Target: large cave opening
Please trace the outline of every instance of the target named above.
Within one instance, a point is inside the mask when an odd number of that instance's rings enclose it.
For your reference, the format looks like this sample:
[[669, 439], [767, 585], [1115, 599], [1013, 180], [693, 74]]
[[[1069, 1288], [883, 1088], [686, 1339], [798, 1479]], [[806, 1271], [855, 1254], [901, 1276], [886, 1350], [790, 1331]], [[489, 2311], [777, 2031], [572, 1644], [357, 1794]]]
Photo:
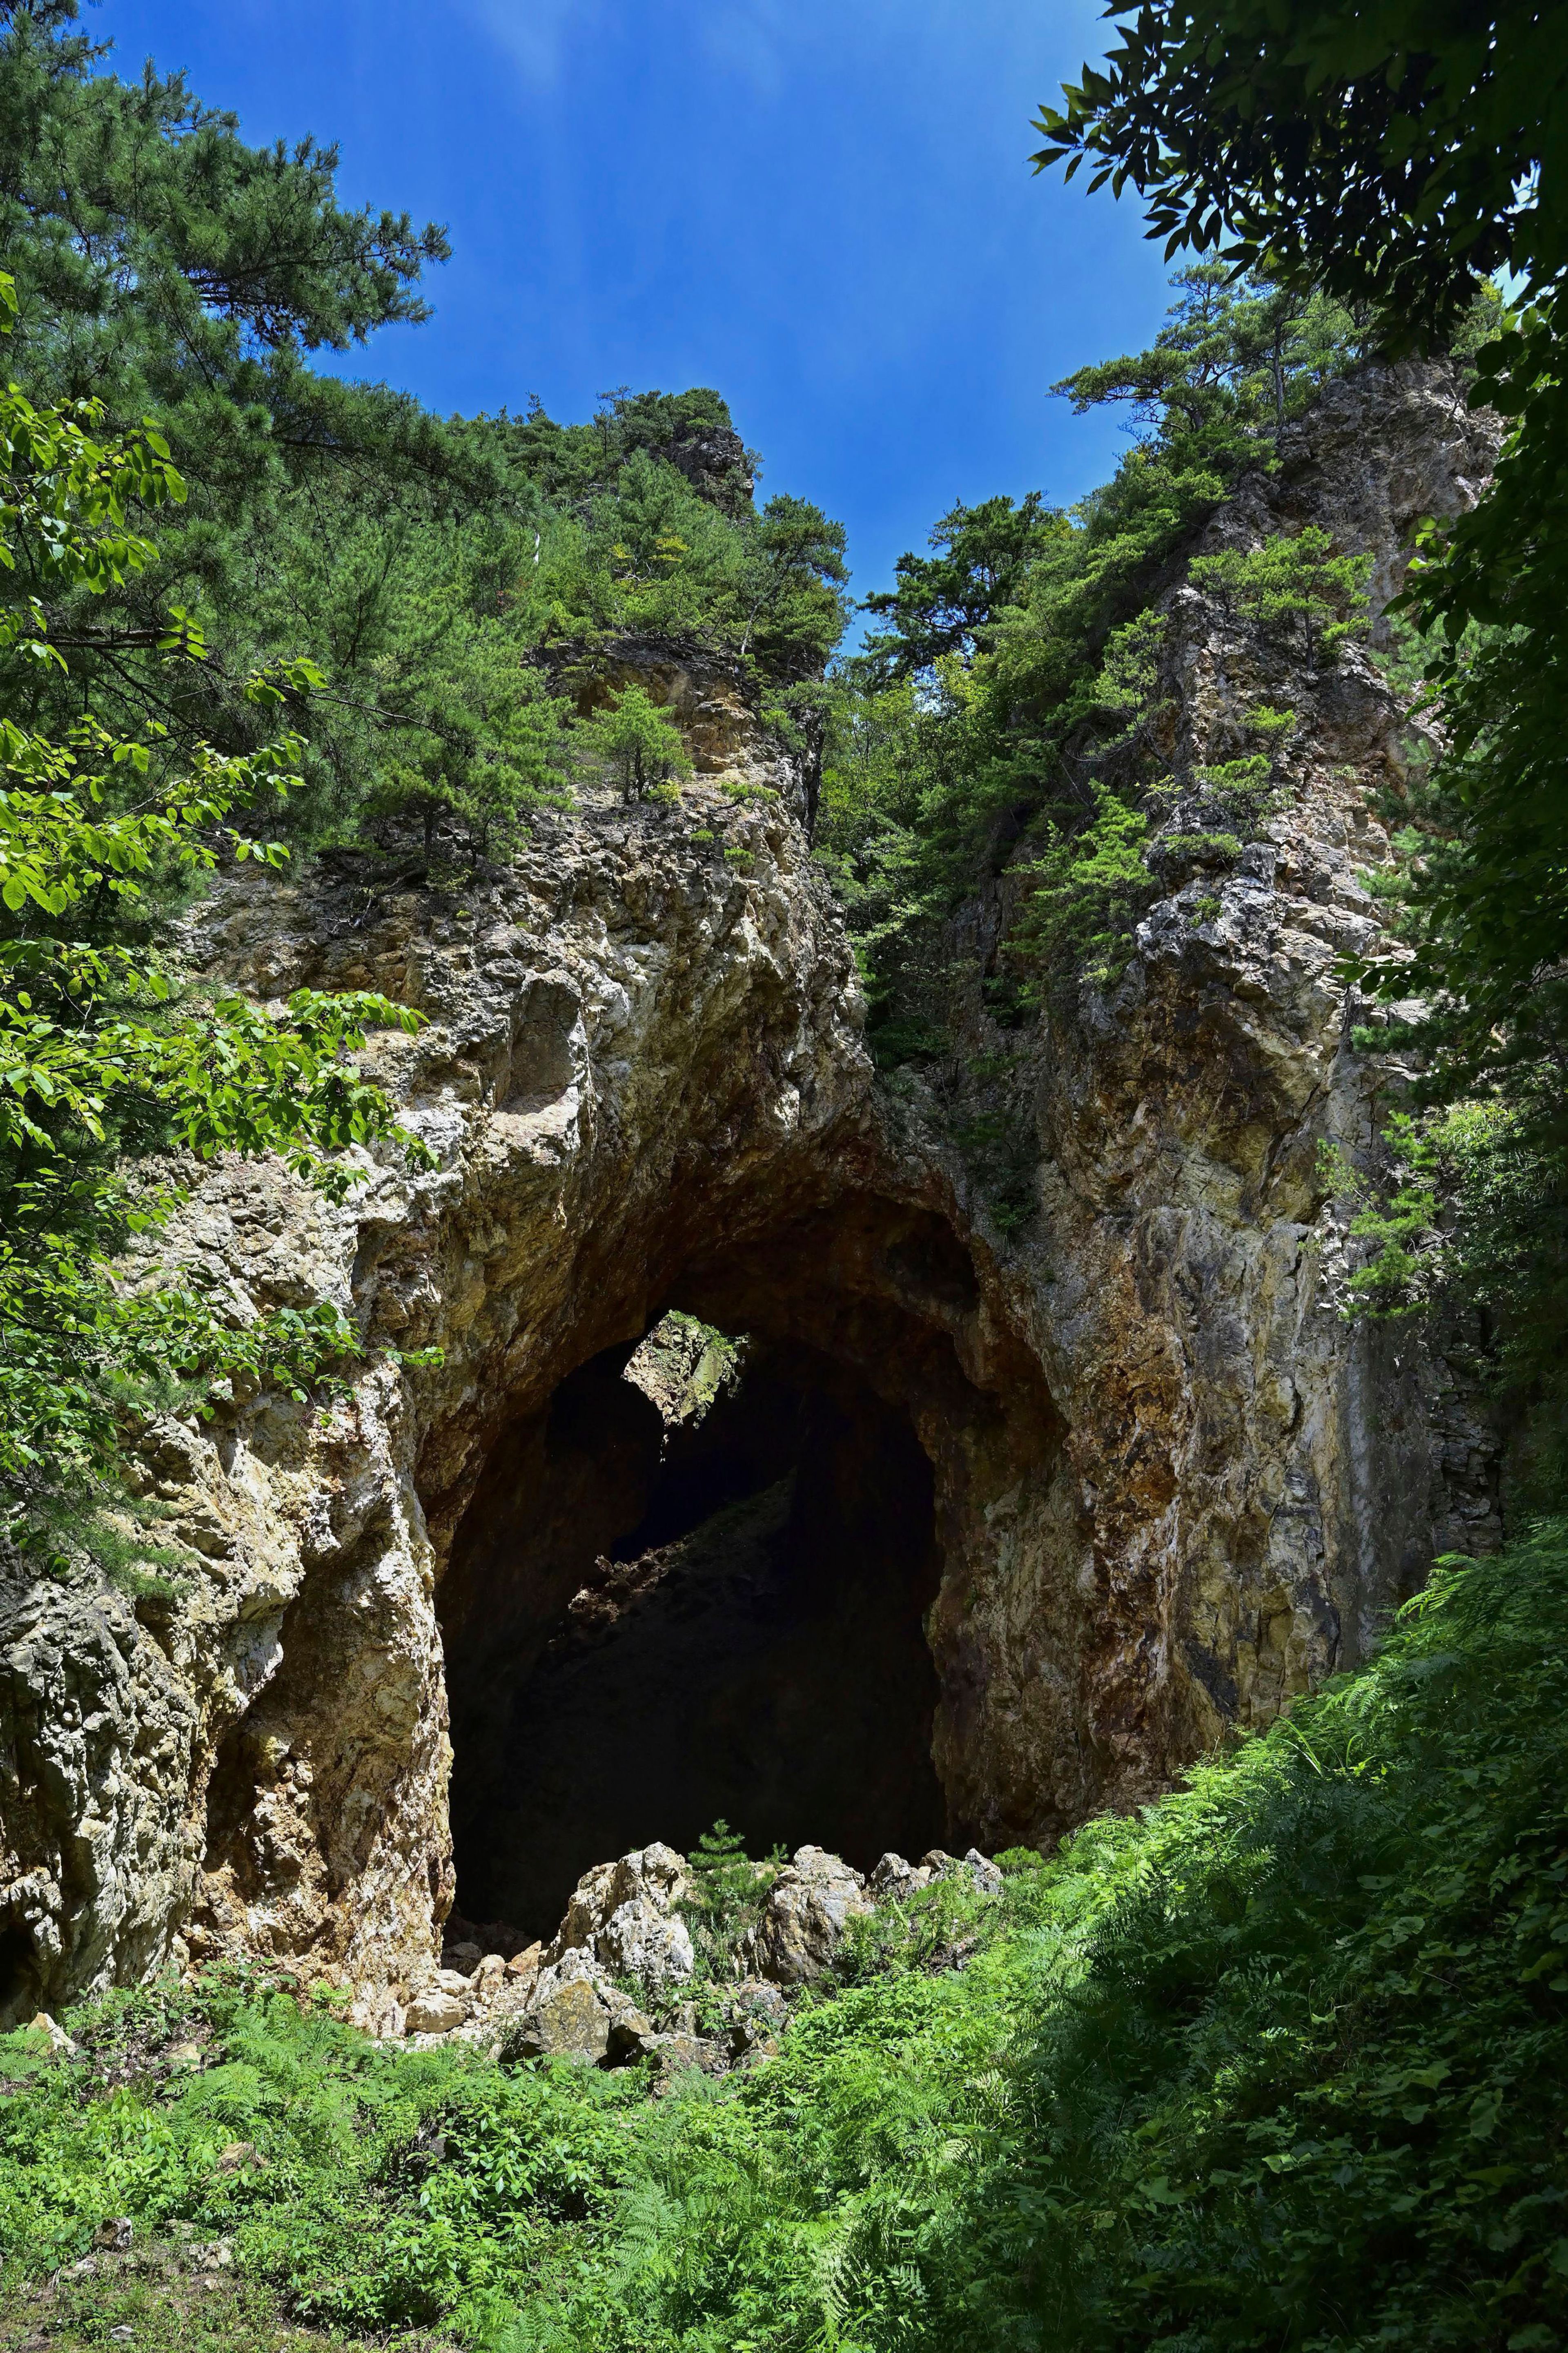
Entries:
[[938, 1683], [922, 1621], [940, 1583], [931, 1470], [905, 1410], [879, 1395], [854, 1367], [795, 1340], [725, 1339], [690, 1318], [668, 1315], [643, 1342], [599, 1354], [561, 1383], [545, 1411], [501, 1433], [463, 1520], [441, 1596], [454, 1759], [451, 1806], [459, 1914], [547, 1936], [584, 1868], [657, 1838], [685, 1848], [720, 1817], [743, 1832], [752, 1852], [815, 1841], [866, 1868], [889, 1846], [917, 1855], [943, 1834], [945, 1805], [931, 1756]]

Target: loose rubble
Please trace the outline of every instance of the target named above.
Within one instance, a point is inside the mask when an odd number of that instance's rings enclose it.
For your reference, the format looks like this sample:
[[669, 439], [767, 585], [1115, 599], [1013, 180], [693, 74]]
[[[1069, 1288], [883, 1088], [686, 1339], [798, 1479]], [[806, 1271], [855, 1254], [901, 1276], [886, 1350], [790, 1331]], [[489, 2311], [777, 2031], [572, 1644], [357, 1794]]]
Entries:
[[656, 2093], [686, 2068], [721, 2074], [774, 2055], [795, 1997], [831, 1978], [851, 1922], [889, 1905], [903, 1905], [943, 1878], [966, 1875], [982, 1896], [999, 1897], [1004, 1881], [996, 1865], [973, 1848], [961, 1859], [933, 1849], [913, 1863], [889, 1852], [868, 1877], [823, 1848], [803, 1845], [777, 1873], [754, 1924], [738, 1941], [736, 1975], [715, 1981], [700, 1974], [686, 1911], [697, 1893], [685, 1856], [657, 1841], [584, 1873], [552, 1940], [486, 1953], [465, 1933], [447, 1943], [443, 1967], [400, 2001], [395, 1993], [369, 1994], [351, 2005], [350, 2021], [371, 2034], [426, 2048], [453, 2039], [481, 2043], [507, 2061], [554, 2057], [606, 2068], [651, 2062]]

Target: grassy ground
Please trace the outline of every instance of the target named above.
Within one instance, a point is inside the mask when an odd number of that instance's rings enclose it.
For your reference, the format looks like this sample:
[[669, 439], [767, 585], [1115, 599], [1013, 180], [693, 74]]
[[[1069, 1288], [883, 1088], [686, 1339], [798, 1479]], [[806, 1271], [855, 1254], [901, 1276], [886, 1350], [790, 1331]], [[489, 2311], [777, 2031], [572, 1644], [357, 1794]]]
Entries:
[[15, 2289], [15, 2300], [0, 2321], [0, 2353], [76, 2353], [76, 2349], [124, 2344], [159, 2353], [304, 2353], [307, 2347], [326, 2353], [457, 2353], [455, 2339], [443, 2333], [418, 2332], [373, 2339], [304, 2327], [288, 2319], [276, 2290], [262, 2283], [193, 2276], [183, 2271], [184, 2251], [167, 2244], [150, 2248], [132, 2264], [121, 2259], [106, 2264], [97, 2279], [65, 2275], [53, 2284]]
[[70, 2018], [79, 2056], [52, 2056], [26, 2034], [0, 2039], [0, 2348], [129, 2343], [151, 2348], [482, 2347], [510, 2353], [1555, 2353], [1568, 2328], [1568, 1535], [1551, 1527], [1494, 1561], [1450, 1567], [1368, 1671], [1309, 1703], [1137, 1820], [1092, 1823], [1058, 1859], [1010, 1856], [1000, 1905], [954, 1882], [856, 1929], [836, 1982], [796, 2015], [776, 2059], [717, 2082], [693, 2073], [657, 2100], [644, 2073], [494, 2063], [470, 2050], [406, 2052], [364, 2042], [311, 1989], [256, 1975], [117, 1995]]

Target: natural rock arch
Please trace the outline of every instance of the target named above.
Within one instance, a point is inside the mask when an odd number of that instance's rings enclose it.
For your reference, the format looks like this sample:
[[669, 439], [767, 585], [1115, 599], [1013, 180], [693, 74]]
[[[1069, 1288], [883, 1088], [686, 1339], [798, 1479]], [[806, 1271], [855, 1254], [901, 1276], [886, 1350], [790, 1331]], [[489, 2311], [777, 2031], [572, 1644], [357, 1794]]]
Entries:
[[[574, 1597], [584, 1637], [596, 1631], [592, 1565], [609, 1547], [627, 1557], [672, 1539], [697, 1541], [717, 1508], [750, 1498], [763, 1523], [711, 1532], [699, 1563], [662, 1561], [699, 1586], [731, 1565], [744, 1588], [710, 1630], [720, 1648], [671, 1635], [647, 1672], [706, 1683], [687, 1694], [692, 1707], [722, 1700], [724, 1629], [757, 1704], [781, 1702], [797, 1719], [794, 1739], [752, 1740], [753, 1782], [700, 1774], [686, 1799], [647, 1711], [674, 1802], [702, 1817], [663, 1820], [665, 1832], [689, 1840], [722, 1810], [763, 1841], [800, 1844], [812, 1831], [855, 1856], [900, 1843], [918, 1851], [944, 1832], [995, 1845], [1050, 1836], [1083, 1802], [1080, 1788], [1009, 1787], [1005, 1757], [974, 1747], [962, 1594], [989, 1574], [999, 1531], [1028, 1514], [1037, 1543], [1055, 1537], [1069, 1559], [1083, 1549], [1061, 1458], [1060, 1426], [1032, 1364], [988, 1358], [978, 1336], [982, 1297], [970, 1261], [943, 1220], [888, 1199], [863, 1196], [809, 1213], [698, 1249], [665, 1296], [750, 1340], [749, 1366], [735, 1394], [715, 1409], [707, 1468], [691, 1439], [661, 1469], [658, 1415], [621, 1376], [633, 1342], [610, 1346], [566, 1377], [542, 1410], [506, 1414], [456, 1537], [439, 1599], [458, 1762], [458, 1816], [477, 1841], [514, 1801], [486, 1802], [484, 1786], [524, 1783], [542, 1802], [570, 1802], [572, 1762], [541, 1771], [521, 1686], [582, 1708], [597, 1673], [586, 1656], [560, 1656]], [[605, 1848], [643, 1843], [661, 1826], [634, 1808], [613, 1830], [601, 1809]], [[742, 1621], [756, 1608], [773, 1612], [774, 1656], [750, 1656]], [[559, 1863], [540, 1915], [552, 1919], [578, 1871], [599, 1852], [590, 1844], [568, 1875]], [[502, 1877], [481, 1873], [468, 1912], [501, 1908]], [[858, 1652], [807, 1667], [805, 1649], [854, 1637]], [[807, 1787], [792, 1805], [775, 1786], [787, 1764]], [[826, 1741], [834, 1757], [807, 1762], [812, 1741]]]
[[[193, 921], [190, 960], [269, 998], [299, 984], [379, 987], [427, 1012], [422, 1037], [380, 1040], [372, 1058], [437, 1155], [432, 1175], [366, 1165], [363, 1188], [336, 1208], [266, 1166], [199, 1173], [172, 1253], [229, 1288], [236, 1305], [336, 1299], [378, 1344], [442, 1349], [439, 1366], [374, 1361], [338, 1399], [235, 1398], [209, 1423], [168, 1416], [144, 1434], [140, 1477], [188, 1558], [173, 1593], [21, 1579], [0, 1592], [0, 2001], [11, 2013], [194, 1953], [247, 1948], [385, 1984], [429, 1968], [454, 1888], [447, 1810], [450, 1745], [437, 1590], [495, 1451], [604, 1350], [632, 1347], [669, 1305], [817, 1361], [907, 1424], [928, 1463], [941, 1579], [924, 1619], [934, 1679], [932, 1758], [954, 1838], [1047, 1840], [1098, 1806], [1139, 1803], [1229, 1725], [1264, 1724], [1296, 1692], [1356, 1658], [1436, 1550], [1496, 1540], [1496, 1447], [1442, 1341], [1349, 1328], [1337, 1312], [1344, 1240], [1317, 1173], [1321, 1138], [1364, 1153], [1384, 1113], [1388, 1071], [1357, 1048], [1340, 956], [1376, 937], [1377, 909], [1362, 879], [1390, 854], [1373, 798], [1401, 779], [1406, 715], [1378, 668], [1352, 647], [1324, 674], [1188, 585], [1169, 597], [1163, 676], [1181, 763], [1222, 758], [1236, 710], [1260, 693], [1297, 712], [1295, 797], [1216, 886], [1186, 884], [1152, 908], [1116, 990], [1048, 1006], [1035, 1028], [999, 1039], [979, 984], [1009, 923], [1009, 876], [981, 884], [952, 934], [969, 972], [945, 1008], [954, 1057], [1010, 1055], [1010, 1103], [1028, 1148], [1027, 1221], [1001, 1225], [934, 1078], [873, 1082], [851, 954], [796, 812], [695, 785], [682, 806], [542, 819], [515, 867], [453, 892], [392, 861], [339, 857], [297, 885], [241, 876]], [[1371, 371], [1293, 432], [1280, 476], [1249, 481], [1209, 529], [1215, 544], [1311, 518], [1332, 480], [1332, 529], [1393, 575], [1387, 474], [1419, 512], [1461, 504], [1485, 458], [1438, 371]]]

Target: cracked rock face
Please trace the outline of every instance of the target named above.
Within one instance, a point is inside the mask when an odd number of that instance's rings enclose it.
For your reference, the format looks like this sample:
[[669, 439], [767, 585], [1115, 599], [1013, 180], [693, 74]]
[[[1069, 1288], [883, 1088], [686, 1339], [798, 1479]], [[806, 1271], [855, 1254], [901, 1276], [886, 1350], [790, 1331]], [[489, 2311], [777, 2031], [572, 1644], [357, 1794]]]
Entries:
[[[447, 894], [419, 871], [343, 855], [293, 883], [242, 874], [197, 912], [188, 958], [270, 999], [299, 985], [379, 987], [429, 1015], [421, 1036], [375, 1039], [367, 1059], [438, 1158], [426, 1176], [364, 1160], [364, 1184], [335, 1208], [268, 1164], [202, 1169], [163, 1254], [226, 1285], [237, 1314], [327, 1297], [360, 1317], [373, 1349], [440, 1347], [439, 1366], [373, 1359], [345, 1392], [306, 1408], [266, 1392], [148, 1431], [137, 1477], [186, 1560], [163, 1597], [14, 1578], [0, 1590], [0, 1996], [12, 2018], [182, 1957], [247, 1948], [338, 1976], [379, 2016], [430, 1991], [452, 1899], [448, 1672], [564, 1611], [594, 1560], [602, 1482], [559, 1488], [542, 1528], [536, 1472], [556, 1390], [600, 1352], [635, 1346], [668, 1306], [838, 1367], [906, 1420], [930, 1463], [942, 1582], [924, 1620], [939, 1691], [931, 1747], [955, 1847], [1047, 1842], [1096, 1807], [1138, 1803], [1230, 1724], [1259, 1725], [1326, 1672], [1353, 1664], [1436, 1549], [1495, 1542], [1494, 1442], [1470, 1401], [1462, 1350], [1340, 1316], [1347, 1242], [1324, 1207], [1318, 1145], [1370, 1147], [1396, 1074], [1350, 1041], [1361, 1018], [1337, 962], [1377, 933], [1368, 880], [1390, 857], [1374, 800], [1402, 780], [1409, 726], [1381, 671], [1353, 648], [1331, 670], [1185, 586], [1172, 592], [1164, 658], [1178, 766], [1231, 758], [1238, 713], [1259, 698], [1297, 712], [1292, 801], [1224, 879], [1185, 881], [1150, 911], [1122, 980], [1008, 1037], [1010, 1110], [1029, 1137], [1035, 1214], [1007, 1235], [950, 1133], [940, 1079], [879, 1086], [866, 1057], [853, 956], [792, 804], [726, 797], [782, 756], [744, 731], [727, 681], [689, 691], [726, 718], [683, 805], [542, 819], [514, 869]], [[1247, 483], [1209, 528], [1213, 546], [1318, 519], [1391, 586], [1414, 515], [1463, 505], [1485, 474], [1489, 445], [1441, 370], [1405, 366], [1336, 385], [1289, 442], [1279, 475]], [[958, 1057], [997, 1051], [978, 981], [1011, 917], [1006, 879], [973, 902], [954, 937], [973, 970], [950, 1010]], [[679, 1977], [671, 1905], [655, 1879], [621, 1892], [591, 1933]], [[531, 1533], [527, 1592], [512, 1550], [464, 1521], [491, 1464], [506, 1465], [505, 1514]]]
[[591, 1871], [579, 1883], [556, 1936], [544, 1957], [548, 1967], [560, 1965], [570, 1952], [584, 1953], [613, 1977], [637, 1978], [647, 1994], [661, 1995], [693, 1974], [694, 1957], [689, 1930], [677, 1907], [692, 1892], [683, 1857], [660, 1842]]
[[744, 1956], [758, 1976], [784, 1985], [805, 1983], [824, 1972], [832, 1962], [850, 1917], [868, 1915], [875, 1909], [862, 1876], [837, 1857], [810, 1846], [799, 1849], [777, 1878]]

